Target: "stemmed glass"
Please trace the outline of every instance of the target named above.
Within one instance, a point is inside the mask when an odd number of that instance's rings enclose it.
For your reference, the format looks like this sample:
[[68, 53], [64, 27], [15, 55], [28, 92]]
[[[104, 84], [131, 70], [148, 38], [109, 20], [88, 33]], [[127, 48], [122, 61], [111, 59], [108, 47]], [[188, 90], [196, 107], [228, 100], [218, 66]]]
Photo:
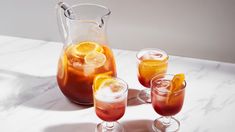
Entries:
[[151, 81], [151, 91], [152, 105], [155, 111], [162, 116], [154, 121], [153, 125], [153, 129], [156, 131], [170, 131], [170, 132], [174, 131], [178, 131], [180, 127], [180, 122], [176, 119], [172, 117], [174, 115], [178, 113], [181, 109], [183, 105], [185, 93], [186, 81], [182, 80], [182, 84], [178, 84], [177, 83], [178, 87], [176, 90], [172, 90], [172, 85], [173, 85], [171, 80], [174, 78], [174, 75], [167, 74], [163, 75], [159, 75], [154, 77]]
[[153, 76], [161, 74], [166, 73], [168, 65], [168, 58], [169, 58], [166, 52], [159, 49], [149, 48], [147, 49], [143, 49], [138, 52], [136, 56], [138, 60], [138, 78], [139, 82], [146, 88], [143, 90], [141, 90], [137, 96], [140, 101], [147, 103], [151, 103], [150, 90], [150, 82], [153, 77]]
[[113, 77], [109, 79], [108, 79], [104, 82], [102, 84], [99, 88], [100, 89], [95, 89], [93, 85], [94, 103], [95, 111], [97, 116], [105, 122], [103, 122], [98, 124], [96, 128], [96, 132], [124, 132], [124, 129], [121, 124], [116, 121], [120, 119], [123, 115], [124, 115], [127, 104], [127, 100], [128, 86], [126, 82], [118, 78]]

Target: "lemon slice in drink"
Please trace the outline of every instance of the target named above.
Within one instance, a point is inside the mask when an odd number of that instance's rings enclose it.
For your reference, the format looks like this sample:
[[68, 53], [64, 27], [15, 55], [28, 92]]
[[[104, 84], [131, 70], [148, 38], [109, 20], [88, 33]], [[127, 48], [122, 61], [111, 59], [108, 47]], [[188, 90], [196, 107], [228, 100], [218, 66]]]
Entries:
[[101, 53], [103, 52], [103, 48], [97, 43], [89, 41], [84, 41], [86, 42], [82, 42], [76, 45], [75, 46], [74, 50], [72, 51], [76, 54], [80, 56], [84, 56], [90, 53], [95, 51], [97, 52], [101, 52]]
[[97, 68], [103, 66], [105, 64], [106, 60], [106, 56], [102, 53], [95, 51], [93, 52], [92, 52], [86, 55], [84, 58], [86, 64], [93, 65]]

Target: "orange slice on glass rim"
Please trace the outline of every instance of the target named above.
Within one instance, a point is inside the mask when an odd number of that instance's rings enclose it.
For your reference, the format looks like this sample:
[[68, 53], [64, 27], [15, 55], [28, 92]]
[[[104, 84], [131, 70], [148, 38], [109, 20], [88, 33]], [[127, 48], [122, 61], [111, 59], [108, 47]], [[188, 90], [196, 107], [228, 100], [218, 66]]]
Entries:
[[177, 91], [181, 89], [185, 79], [185, 75], [182, 73], [178, 74], [174, 75], [174, 76], [171, 82], [172, 82], [172, 86], [170, 90], [172, 92], [173, 92]]
[[178, 91], [183, 88], [185, 77], [186, 76], [182, 73], [180, 73], [175, 75], [174, 75], [173, 79], [171, 81], [171, 85], [169, 91], [170, 89], [170, 93], [167, 97], [167, 103], [170, 102], [170, 101], [172, 97], [171, 98], [172, 95], [171, 94]]
[[93, 88], [94, 92], [95, 92], [101, 88], [102, 87], [110, 85], [112, 83], [116, 83], [117, 82], [113, 77], [108, 75], [104, 73], [105, 74], [100, 74], [95, 77], [93, 83]]

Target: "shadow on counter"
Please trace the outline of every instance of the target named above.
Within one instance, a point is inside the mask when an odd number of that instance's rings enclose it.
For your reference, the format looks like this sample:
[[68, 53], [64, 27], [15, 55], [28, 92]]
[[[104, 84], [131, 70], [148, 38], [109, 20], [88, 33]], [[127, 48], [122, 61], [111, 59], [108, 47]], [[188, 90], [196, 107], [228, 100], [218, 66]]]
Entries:
[[[76, 123], [72, 124], [64, 124], [52, 126], [45, 128], [43, 132], [94, 132], [97, 124], [91, 123], [79, 123], [75, 124]], [[133, 120], [129, 121], [121, 122], [125, 130], [125, 132], [154, 132], [152, 128], [152, 120]]]
[[[1, 70], [0, 68], [0, 87], [1, 91], [0, 104], [0, 110], [7, 110], [11, 108], [15, 108], [18, 106], [25, 106], [38, 109], [42, 109], [56, 111], [69, 111], [80, 110], [90, 108], [90, 106], [85, 106], [77, 105], [69, 101], [62, 93], [58, 87], [57, 83], [56, 78], [55, 76], [47, 76], [43, 77], [39, 76], [35, 76], [23, 73], [6, 70]], [[142, 104], [142, 102], [137, 99], [138, 90], [130, 88], [128, 91], [128, 106], [134, 106]]]
[[66, 124], [51, 126], [43, 130], [45, 131], [42, 132], [94, 132], [96, 127], [96, 124], [92, 123], [79, 123], [75, 124]]
[[1, 70], [0, 68], [0, 87], [1, 91], [0, 104], [0, 111], [15, 108], [19, 106], [24, 106], [38, 109], [42, 109], [56, 111], [71, 111], [85, 109], [90, 107], [83, 106], [79, 106], [73, 103], [72, 103], [68, 100], [66, 98], [61, 92], [57, 85], [57, 82], [55, 76], [47, 76], [43, 77], [30, 75], [22, 73], [6, 70]]
[[121, 123], [124, 127], [125, 128], [125, 132], [154, 132], [152, 128], [152, 125], [153, 121], [151, 120], [131, 120], [129, 121], [125, 121]]
[[140, 91], [140, 90], [135, 89], [131, 88], [129, 88], [128, 91], [128, 101], [127, 106], [134, 106], [144, 104], [144, 103], [137, 98], [137, 96]]

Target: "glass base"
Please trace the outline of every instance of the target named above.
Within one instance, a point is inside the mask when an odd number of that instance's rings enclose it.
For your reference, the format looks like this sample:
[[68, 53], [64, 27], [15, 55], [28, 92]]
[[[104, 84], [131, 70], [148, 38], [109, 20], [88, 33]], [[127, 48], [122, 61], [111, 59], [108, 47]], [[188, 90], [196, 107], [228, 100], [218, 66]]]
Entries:
[[123, 127], [120, 123], [116, 122], [112, 122], [113, 124], [110, 128], [107, 124], [107, 122], [101, 122], [103, 123], [99, 123], [96, 128], [95, 131], [96, 132], [124, 132], [124, 128]]
[[172, 117], [173, 118], [171, 118], [169, 123], [164, 123], [165, 121], [164, 117], [161, 117], [157, 119], [153, 122], [153, 126], [152, 126], [154, 131], [157, 132], [175, 132], [179, 131], [180, 126], [180, 122], [176, 119]]
[[138, 93], [137, 98], [141, 101], [145, 103], [151, 103], [151, 98], [150, 91], [151, 93], [150, 88], [145, 88], [147, 89], [142, 90]]

